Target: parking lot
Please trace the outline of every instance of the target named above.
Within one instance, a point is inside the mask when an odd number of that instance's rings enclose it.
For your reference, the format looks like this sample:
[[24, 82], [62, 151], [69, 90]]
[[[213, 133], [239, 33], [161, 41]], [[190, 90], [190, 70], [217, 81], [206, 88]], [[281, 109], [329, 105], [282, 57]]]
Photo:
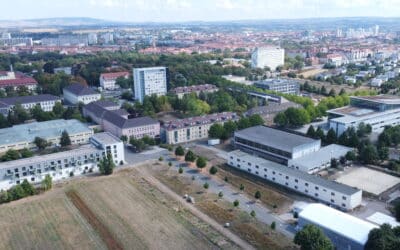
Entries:
[[337, 182], [361, 189], [364, 191], [371, 193], [375, 195], [379, 195], [390, 188], [400, 183], [400, 178], [395, 177], [384, 173], [363, 167], [356, 167], [358, 168], [353, 168], [348, 171], [341, 173], [336, 180]]

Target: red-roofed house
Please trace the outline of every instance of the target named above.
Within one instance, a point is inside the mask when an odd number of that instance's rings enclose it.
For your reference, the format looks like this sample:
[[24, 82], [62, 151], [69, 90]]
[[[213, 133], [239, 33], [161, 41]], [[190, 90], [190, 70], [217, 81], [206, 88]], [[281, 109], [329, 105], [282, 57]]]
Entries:
[[128, 79], [129, 75], [129, 72], [125, 71], [123, 72], [104, 73], [103, 72], [100, 76], [99, 82], [100, 80], [100, 86], [104, 89], [110, 90], [114, 90], [116, 87], [116, 79], [120, 77], [122, 77], [126, 79]]
[[7, 87], [12, 87], [15, 89], [20, 88], [18, 87], [24, 86], [28, 88], [30, 90], [35, 90], [37, 86], [37, 81], [33, 78], [22, 73], [18, 72], [14, 72], [10, 71], [11, 72], [4, 71], [0, 71], [0, 89], [4, 89]]

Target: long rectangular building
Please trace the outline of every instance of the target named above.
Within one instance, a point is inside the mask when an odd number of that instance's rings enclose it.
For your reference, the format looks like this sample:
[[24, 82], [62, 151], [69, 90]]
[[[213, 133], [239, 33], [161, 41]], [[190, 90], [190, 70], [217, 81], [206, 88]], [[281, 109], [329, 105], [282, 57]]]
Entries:
[[17, 104], [20, 104], [25, 110], [29, 110], [33, 108], [37, 105], [39, 105], [40, 106], [42, 110], [47, 112], [52, 111], [54, 106], [57, 102], [61, 104], [61, 99], [58, 97], [53, 95], [47, 94], [41, 94], [43, 95], [22, 96], [16, 97], [0, 98], [0, 113], [1, 113], [6, 116], [11, 109]]
[[228, 153], [228, 165], [264, 179], [318, 200], [335, 207], [345, 210], [351, 210], [359, 206], [362, 200], [362, 191], [358, 189], [332, 181], [294, 169], [248, 154], [239, 150]]
[[184, 143], [196, 140], [208, 138], [208, 132], [211, 126], [217, 123], [222, 124], [230, 120], [235, 121], [239, 119], [238, 115], [236, 113], [228, 112], [224, 112], [222, 113], [218, 113], [207, 115], [176, 120], [171, 121], [164, 124], [161, 128], [161, 138], [165, 143], [169, 144], [173, 144]]
[[35, 137], [39, 137], [44, 139], [49, 142], [51, 142], [53, 146], [58, 145], [63, 131], [67, 131], [70, 137], [72, 144], [83, 144], [88, 143], [89, 139], [93, 134], [93, 130], [86, 125], [77, 120], [69, 120], [57, 119], [59, 120], [54, 120], [42, 122], [36, 122], [18, 125], [8, 128], [0, 129], [0, 154], [5, 152], [10, 149], [19, 150], [24, 148], [33, 149], [37, 148], [34, 142]]
[[125, 160], [124, 155], [124, 147], [122, 141], [108, 133], [100, 133], [93, 135], [90, 139], [90, 144], [84, 145], [71, 150], [55, 153], [6, 162], [0, 164], [0, 190], [5, 190], [26, 180], [31, 183], [38, 184], [49, 174], [55, 181], [64, 179], [92, 172], [98, 172], [98, 162], [110, 153], [116, 165], [123, 164]]

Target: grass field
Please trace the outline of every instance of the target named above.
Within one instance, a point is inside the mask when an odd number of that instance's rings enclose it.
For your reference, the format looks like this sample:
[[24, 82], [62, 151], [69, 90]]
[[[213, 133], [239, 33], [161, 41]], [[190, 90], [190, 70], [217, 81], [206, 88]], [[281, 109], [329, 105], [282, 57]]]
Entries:
[[238, 249], [235, 245], [211, 227], [180, 206], [180, 205], [139, 177], [134, 169], [127, 171], [121, 171], [111, 176], [76, 180], [43, 194], [0, 206], [0, 249]]

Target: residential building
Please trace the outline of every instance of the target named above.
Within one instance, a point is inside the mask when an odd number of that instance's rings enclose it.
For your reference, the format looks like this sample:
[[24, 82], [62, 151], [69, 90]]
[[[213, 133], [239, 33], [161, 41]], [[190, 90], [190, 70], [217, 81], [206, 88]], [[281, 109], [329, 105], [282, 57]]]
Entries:
[[271, 182], [313, 198], [329, 205], [334, 206], [343, 210], [351, 210], [361, 205], [362, 197], [362, 191], [358, 189], [313, 175], [308, 174], [304, 172], [267, 160], [248, 154], [239, 150], [236, 150], [228, 153], [228, 165], [251, 174], [259, 177], [267, 181]]
[[94, 122], [100, 125], [102, 125], [104, 113], [107, 111], [119, 110], [120, 106], [114, 102], [101, 100], [99, 101], [92, 102], [84, 106], [83, 105], [82, 112], [84, 117], [89, 117]]
[[40, 106], [43, 111], [48, 112], [52, 111], [55, 104], [57, 103], [61, 103], [61, 99], [59, 97], [48, 94], [43, 94], [41, 95], [26, 96], [12, 97], [4, 98], [0, 98], [0, 113], [6, 116], [7, 116], [9, 112], [16, 104], [20, 104], [25, 110], [29, 110], [33, 108], [38, 105]]
[[296, 95], [300, 94], [300, 85], [296, 80], [288, 79], [283, 79], [278, 78], [274, 79], [268, 79], [261, 81], [253, 83], [256, 87], [264, 89], [281, 93], [286, 94], [291, 94]]
[[36, 145], [34, 143], [35, 138], [38, 137], [42, 138], [49, 142], [51, 142], [53, 146], [59, 145], [61, 135], [64, 130], [68, 132], [72, 144], [84, 144], [88, 142], [89, 138], [93, 135], [93, 131], [86, 125], [75, 119], [67, 120], [60, 119], [58, 120], [53, 120], [49, 121], [28, 123], [26, 124], [14, 125], [13, 127], [0, 129], [0, 154], [5, 152], [10, 149], [19, 150], [25, 148], [32, 149], [36, 149]]
[[107, 154], [111, 154], [116, 165], [124, 163], [124, 147], [122, 142], [114, 136], [108, 133], [99, 133], [93, 135], [90, 139], [90, 144], [78, 147], [71, 150], [55, 153], [6, 162], [0, 164], [0, 190], [7, 190], [15, 185], [20, 184], [25, 180], [33, 184], [40, 184], [46, 175], [50, 175], [53, 181], [63, 180], [73, 176], [77, 176], [92, 172], [97, 172], [99, 161], [103, 159]]
[[121, 72], [103, 73], [100, 76], [99, 82], [100, 80], [100, 86], [104, 89], [109, 90], [113, 90], [117, 88], [116, 82], [117, 78], [121, 77], [127, 79], [129, 78], [129, 72], [123, 71], [125, 72]]
[[161, 140], [168, 144], [173, 144], [184, 143], [196, 140], [208, 138], [208, 133], [209, 129], [212, 125], [217, 123], [222, 124], [229, 120], [235, 121], [239, 119], [239, 117], [236, 113], [228, 112], [222, 112], [224, 113], [219, 113], [207, 115], [175, 120], [167, 122], [162, 126], [161, 131]]
[[182, 99], [184, 95], [194, 93], [198, 96], [201, 93], [212, 93], [218, 91], [218, 89], [215, 85], [209, 84], [205, 84], [201, 85], [196, 85], [173, 88], [170, 92], [176, 94], [179, 99]]
[[11, 38], [11, 37], [9, 38], [0, 38], [0, 46], [32, 46], [33, 44], [33, 39], [30, 37], [17, 37]]
[[382, 132], [385, 126], [391, 126], [400, 125], [400, 99], [398, 96], [384, 95], [379, 95], [377, 96], [354, 96], [350, 97], [350, 105], [336, 109], [328, 110], [328, 122], [329, 128], [333, 128], [337, 135], [341, 135], [346, 130], [350, 127], [356, 127], [361, 123], [367, 124], [371, 125], [373, 132]]
[[36, 80], [35, 79], [20, 72], [15, 72], [12, 70], [10, 71], [0, 71], [0, 89], [4, 89], [8, 87], [11, 87], [15, 89], [15, 90], [21, 87], [25, 87], [29, 90], [36, 90], [38, 84]]
[[98, 43], [98, 37], [96, 33], [89, 33], [88, 36], [88, 44], [90, 45], [94, 45]]
[[78, 104], [80, 103], [87, 104], [91, 102], [100, 100], [101, 98], [101, 94], [88, 87], [78, 83], [73, 83], [63, 89], [63, 93], [64, 99], [65, 101], [71, 104]]
[[341, 55], [337, 54], [328, 54], [327, 57], [327, 63], [336, 67], [337, 67], [341, 66], [344, 62], [343, 57]]
[[252, 54], [251, 59], [251, 64], [253, 68], [261, 68], [268, 67], [272, 70], [270, 71], [275, 71], [278, 66], [280, 66], [284, 65], [284, 55], [285, 53], [283, 48], [277, 47], [265, 47], [263, 48], [259, 47], [261, 48], [256, 48]]
[[365, 245], [368, 240], [369, 232], [373, 229], [377, 228], [377, 226], [373, 224], [353, 216], [324, 205], [313, 203], [315, 204], [310, 204], [303, 208], [298, 215], [298, 224], [297, 229], [299, 230], [308, 225], [314, 225], [320, 228], [331, 241], [336, 249], [364, 250]]
[[234, 132], [234, 142], [235, 148], [251, 153], [269, 160], [277, 162], [286, 165], [290, 159], [295, 159], [317, 151], [321, 148], [321, 141], [300, 135], [294, 134], [264, 126], [256, 126]]
[[150, 96], [154, 94], [158, 96], [166, 95], [167, 91], [167, 67], [151, 67], [149, 68], [133, 68], [134, 91], [134, 95], [135, 99], [142, 103], [145, 96]]
[[156, 120], [150, 117], [142, 117], [127, 119], [119, 114], [112, 111], [106, 111], [103, 117], [103, 121], [102, 125], [104, 130], [105, 131], [109, 132], [118, 137], [125, 136], [128, 138], [134, 137], [132, 138], [139, 139], [145, 137], [143, 136], [148, 136], [152, 138], [158, 138], [160, 135], [160, 123]]

